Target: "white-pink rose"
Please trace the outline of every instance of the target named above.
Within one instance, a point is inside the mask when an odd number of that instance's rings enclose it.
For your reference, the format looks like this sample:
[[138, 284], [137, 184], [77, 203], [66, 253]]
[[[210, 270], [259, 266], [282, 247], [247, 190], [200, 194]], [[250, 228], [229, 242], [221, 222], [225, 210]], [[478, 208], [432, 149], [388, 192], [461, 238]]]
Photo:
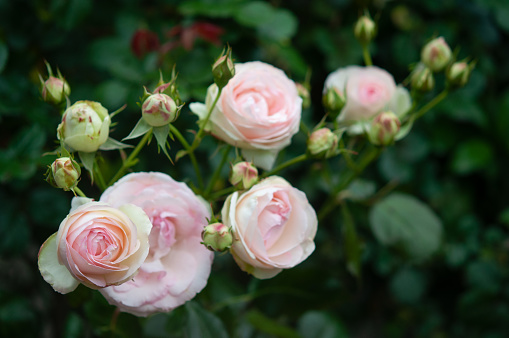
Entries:
[[107, 286], [121, 284], [133, 277], [149, 253], [149, 244], [148, 237], [152, 226], [147, 216], [140, 207], [128, 204], [119, 204], [118, 209], [104, 203], [94, 202], [85, 198], [74, 198], [73, 203], [73, 208], [68, 216], [61, 222], [58, 232], [49, 237], [47, 241], [41, 246], [38, 263], [40, 271], [45, 280], [52, 285], [55, 290], [61, 293], [67, 293], [72, 291], [81, 283], [93, 289], [103, 288]]
[[[290, 144], [292, 136], [298, 132], [301, 117], [302, 105], [302, 100], [299, 96], [295, 83], [287, 77], [283, 71], [268, 64], [256, 61], [239, 64], [235, 64], [235, 75], [224, 88], [215, 108], [212, 112], [209, 122], [205, 127], [216, 137], [232, 145], [242, 149], [242, 154], [247, 161], [251, 161], [258, 167], [270, 169], [273, 165], [279, 151]], [[197, 103], [192, 103], [189, 108], [203, 120], [204, 120], [218, 93], [218, 87], [214, 84], [208, 88], [205, 104]]]
[[143, 317], [158, 312], [167, 312], [181, 305], [192, 298], [205, 287], [210, 273], [213, 254], [201, 244], [201, 233], [210, 216], [210, 212], [204, 200], [196, 196], [186, 184], [177, 182], [166, 174], [151, 172], [153, 173], [133, 173], [125, 176], [103, 193], [100, 200], [113, 205], [131, 203], [142, 208], [151, 220], [153, 227], [149, 237], [150, 251], [148, 256], [133, 279], [121, 285], [105, 288], [100, 290], [110, 304], [117, 306], [122, 311]]
[[324, 92], [329, 88], [334, 87], [341, 92], [345, 93], [346, 102], [338, 117], [338, 121], [352, 122], [356, 122], [368, 120], [384, 110], [393, 112], [400, 118], [408, 111], [411, 105], [411, 101], [408, 91], [404, 88], [400, 86], [397, 87], [392, 75], [386, 71], [375, 66], [362, 67], [358, 66], [348, 66], [350, 67], [341, 68], [330, 74], [325, 81]]
[[291, 268], [304, 261], [315, 249], [314, 239], [317, 229], [317, 219], [316, 214], [303, 192], [293, 187], [285, 180], [276, 176], [272, 176], [263, 180], [244, 193], [236, 192], [229, 196], [225, 202], [222, 211], [223, 223], [232, 228], [234, 235], [234, 240], [231, 251], [235, 260], [241, 269], [260, 279], [272, 278], [284, 269]]

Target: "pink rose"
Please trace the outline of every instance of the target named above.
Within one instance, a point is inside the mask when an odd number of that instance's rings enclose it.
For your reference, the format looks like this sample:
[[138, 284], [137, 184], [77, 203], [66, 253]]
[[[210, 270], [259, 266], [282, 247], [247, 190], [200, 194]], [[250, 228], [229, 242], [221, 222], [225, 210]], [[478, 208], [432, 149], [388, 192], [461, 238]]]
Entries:
[[[290, 144], [292, 136], [298, 132], [301, 116], [302, 100], [299, 96], [295, 83], [288, 78], [283, 71], [265, 63], [259, 62], [249, 62], [242, 64], [236, 64], [234, 76], [223, 89], [217, 104], [212, 113], [206, 129], [218, 138], [232, 145], [242, 149], [242, 154], [247, 161], [253, 162], [257, 166], [269, 170], [273, 165], [279, 151]], [[189, 108], [203, 120], [216, 97], [218, 92], [218, 87], [214, 84], [208, 88], [206, 103], [192, 103]]]
[[153, 226], [149, 239], [150, 251], [138, 274], [131, 280], [121, 285], [105, 288], [100, 290], [109, 303], [118, 307], [122, 311], [143, 317], [158, 312], [167, 312], [181, 305], [192, 298], [205, 287], [210, 273], [213, 254], [201, 244], [201, 232], [208, 222], [205, 218], [210, 218], [210, 212], [204, 200], [196, 196], [186, 184], [177, 182], [166, 174], [155, 173], [133, 173], [125, 176], [104, 192], [99, 200], [113, 204], [131, 203], [142, 208], [148, 216]]
[[94, 202], [85, 198], [74, 198], [73, 203], [73, 208], [68, 216], [61, 222], [58, 232], [49, 237], [42, 246], [39, 253], [39, 268], [44, 279], [53, 286], [55, 290], [61, 293], [67, 293], [72, 291], [81, 283], [91, 288], [96, 289], [123, 283], [133, 277], [149, 253], [149, 244], [148, 237], [152, 226], [149, 219], [142, 209], [136, 206], [127, 204], [120, 204], [118, 209], [104, 203]]
[[234, 235], [234, 241], [231, 249], [234, 258], [240, 268], [258, 278], [263, 279], [271, 278], [283, 270], [293, 267], [305, 260], [314, 251], [315, 245], [313, 241], [317, 230], [317, 219], [315, 211], [309, 203], [304, 193], [293, 187], [285, 180], [276, 176], [272, 176], [255, 185], [249, 190], [241, 194], [235, 192], [227, 198], [222, 210], [223, 223], [232, 228]]
[[396, 86], [393, 76], [386, 71], [375, 66], [362, 67], [356, 66], [350, 66], [345, 68], [341, 68], [330, 74], [325, 81], [324, 92], [329, 88], [334, 87], [341, 92], [345, 93], [346, 102], [338, 117], [338, 121], [361, 121], [370, 119], [383, 110], [392, 111], [399, 117], [402, 117], [409, 109], [411, 105], [409, 93], [405, 88]]

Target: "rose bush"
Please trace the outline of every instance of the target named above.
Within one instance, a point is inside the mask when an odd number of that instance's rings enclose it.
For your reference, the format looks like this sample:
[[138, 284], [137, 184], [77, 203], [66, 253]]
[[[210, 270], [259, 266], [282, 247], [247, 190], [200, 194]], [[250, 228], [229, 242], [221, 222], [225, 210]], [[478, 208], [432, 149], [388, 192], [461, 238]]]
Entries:
[[213, 255], [201, 242], [201, 233], [210, 216], [210, 212], [204, 200], [196, 196], [186, 184], [174, 181], [169, 175], [154, 173], [134, 173], [126, 175], [102, 194], [100, 200], [115, 205], [131, 203], [140, 207], [145, 211], [153, 225], [149, 238], [150, 252], [135, 278], [121, 285], [105, 288], [100, 290], [106, 299], [121, 310], [139, 316], [146, 316], [153, 313], [169, 311], [191, 299], [205, 287], [210, 273]]
[[[383, 110], [393, 111], [400, 118], [410, 109], [411, 103], [410, 96], [407, 90], [401, 86], [397, 86], [392, 75], [386, 71], [375, 66], [362, 67], [356, 66], [349, 66], [337, 70], [330, 74], [327, 78], [324, 85], [324, 94], [330, 88], [334, 87], [345, 95], [346, 101], [337, 119], [339, 122], [361, 122], [370, 119]], [[359, 128], [354, 128], [348, 131], [355, 133], [361, 133], [363, 130]]]
[[128, 204], [120, 205], [118, 209], [103, 203], [93, 202], [86, 198], [74, 198], [72, 212], [61, 222], [58, 232], [49, 237], [41, 247], [38, 258], [39, 268], [43, 277], [57, 292], [67, 293], [72, 291], [81, 283], [91, 288], [96, 289], [112, 285], [120, 284], [133, 277], [149, 253], [149, 244], [148, 237], [152, 226], [146, 214], [139, 207]]
[[[257, 166], [266, 169], [271, 168], [279, 151], [290, 144], [292, 136], [298, 131], [301, 117], [302, 101], [298, 94], [295, 83], [287, 77], [283, 71], [263, 62], [248, 62], [241, 64], [235, 64], [235, 74], [224, 88], [205, 128], [218, 138], [236, 147], [241, 148], [243, 157]], [[205, 104], [197, 103], [191, 103], [190, 108], [201, 120], [205, 118], [219, 91], [217, 85], [213, 84], [208, 89]]]
[[285, 180], [276, 176], [272, 176], [263, 180], [244, 193], [235, 192], [226, 199], [222, 211], [222, 217], [224, 224], [232, 228], [234, 235], [232, 250], [233, 257], [241, 269], [260, 279], [272, 278], [284, 269], [291, 268], [305, 260], [315, 249], [314, 239], [317, 229], [317, 219], [316, 214], [303, 192], [293, 187]]

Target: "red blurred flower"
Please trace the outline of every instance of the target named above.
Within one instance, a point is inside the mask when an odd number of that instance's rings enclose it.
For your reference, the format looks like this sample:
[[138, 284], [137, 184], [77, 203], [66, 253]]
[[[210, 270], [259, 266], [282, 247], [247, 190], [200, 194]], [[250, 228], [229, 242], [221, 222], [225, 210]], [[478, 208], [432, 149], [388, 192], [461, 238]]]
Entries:
[[149, 30], [145, 29], [138, 29], [134, 34], [131, 40], [131, 49], [134, 54], [139, 58], [143, 57], [149, 52], [154, 51], [158, 49], [160, 44], [157, 34]]

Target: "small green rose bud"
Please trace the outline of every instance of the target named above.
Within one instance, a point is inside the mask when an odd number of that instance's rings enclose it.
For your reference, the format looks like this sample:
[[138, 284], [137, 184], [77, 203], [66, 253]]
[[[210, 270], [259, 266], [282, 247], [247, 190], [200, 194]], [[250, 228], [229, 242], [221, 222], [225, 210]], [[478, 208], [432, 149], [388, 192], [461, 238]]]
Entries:
[[75, 161], [68, 157], [63, 157], [55, 160], [51, 165], [47, 173], [46, 181], [55, 187], [63, 189], [64, 191], [68, 191], [74, 188], [78, 182], [81, 174], [81, 168]]
[[338, 136], [332, 132], [329, 128], [322, 128], [313, 132], [310, 136], [307, 141], [307, 148], [310, 154], [316, 157], [321, 158], [327, 158], [334, 155], [336, 152], [339, 140]]
[[41, 94], [44, 101], [54, 105], [58, 105], [66, 100], [66, 96], [70, 95], [70, 87], [67, 82], [63, 77], [59, 78], [52, 76], [50, 76], [46, 81], [42, 82], [41, 90]]
[[433, 73], [431, 69], [420, 63], [414, 70], [411, 75], [411, 83], [412, 87], [418, 91], [423, 92], [428, 92], [434, 88], [435, 82]]
[[462, 61], [460, 62], [456, 62], [452, 64], [450, 68], [448, 68], [446, 72], [447, 80], [450, 84], [457, 87], [461, 87], [465, 86], [468, 82], [474, 65], [472, 64], [469, 65], [466, 61]]
[[214, 81], [219, 88], [223, 88], [228, 82], [235, 74], [235, 68], [232, 59], [231, 52], [232, 52], [229, 46], [226, 51], [226, 53], [224, 50], [222, 54], [215, 62], [212, 67], [212, 72], [214, 79]]
[[324, 109], [330, 114], [333, 119], [338, 116], [341, 110], [344, 106], [346, 102], [345, 95], [341, 92], [335, 87], [331, 87], [327, 89], [322, 98]]
[[214, 251], [222, 252], [228, 250], [232, 246], [233, 240], [232, 229], [221, 223], [214, 223], [206, 226], [202, 232], [202, 242], [209, 250]]
[[452, 58], [452, 52], [450, 48], [446, 42], [443, 37], [439, 37], [432, 40], [426, 44], [423, 48], [421, 52], [421, 61], [434, 72], [437, 72], [442, 70], [448, 65]]
[[373, 120], [368, 136], [369, 139], [372, 144], [380, 146], [384, 146], [392, 144], [396, 135], [399, 132], [401, 124], [399, 118], [392, 112], [382, 112]]
[[85, 152], [92, 152], [97, 151], [99, 147], [107, 141], [109, 134], [109, 128], [111, 123], [111, 119], [107, 110], [100, 103], [91, 101], [79, 101], [67, 108], [62, 117], [62, 122], [58, 125], [57, 134], [58, 139], [62, 141], [74, 150]]
[[302, 99], [302, 107], [303, 109], [307, 109], [311, 104], [311, 98], [309, 90], [304, 85], [300, 83], [296, 83], [297, 90], [298, 94]]
[[232, 168], [229, 180], [231, 184], [240, 188], [241, 189], [248, 189], [254, 185], [258, 180], [258, 169], [249, 162], [239, 162], [232, 166]]
[[367, 44], [373, 40], [376, 35], [376, 24], [369, 16], [365, 15], [359, 18], [355, 24], [354, 29], [354, 34], [358, 41], [362, 44]]
[[165, 94], [157, 93], [149, 96], [144, 102], [142, 106], [142, 116], [145, 121], [150, 125], [154, 127], [158, 127], [163, 126], [175, 121], [178, 116], [178, 109], [174, 100], [169, 96]]

